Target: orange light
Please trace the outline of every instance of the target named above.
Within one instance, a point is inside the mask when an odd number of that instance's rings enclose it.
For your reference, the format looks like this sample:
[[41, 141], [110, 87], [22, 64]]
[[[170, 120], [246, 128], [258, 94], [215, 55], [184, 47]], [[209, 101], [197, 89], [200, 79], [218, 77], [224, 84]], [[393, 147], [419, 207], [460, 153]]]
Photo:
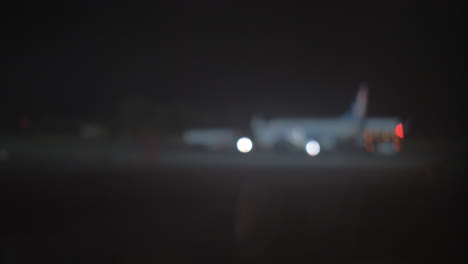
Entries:
[[400, 152], [401, 150], [401, 142], [399, 140], [395, 140], [393, 143], [393, 147], [395, 151]]
[[364, 139], [371, 138], [372, 138], [372, 133], [370, 131], [366, 129], [366, 130], [363, 131], [363, 137]]
[[366, 141], [365, 146], [366, 151], [370, 152], [374, 152], [374, 143], [372, 142], [367, 142]]
[[390, 141], [390, 137], [388, 131], [384, 131], [382, 137], [383, 137], [383, 141], [387, 142]]
[[404, 124], [400, 123], [395, 127], [395, 134], [400, 138], [404, 138], [404, 134], [403, 125]]

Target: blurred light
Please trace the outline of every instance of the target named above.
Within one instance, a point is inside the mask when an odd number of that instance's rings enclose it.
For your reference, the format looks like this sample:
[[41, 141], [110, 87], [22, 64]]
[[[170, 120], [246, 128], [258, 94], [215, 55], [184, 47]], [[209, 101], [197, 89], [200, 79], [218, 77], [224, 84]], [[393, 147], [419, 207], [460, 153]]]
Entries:
[[404, 136], [403, 125], [404, 124], [400, 123], [395, 127], [395, 133], [399, 138], [403, 138]]
[[388, 131], [384, 131], [382, 137], [383, 137], [383, 141], [387, 142], [390, 141], [390, 137]]
[[365, 148], [367, 152], [374, 152], [375, 150], [374, 143], [371, 141], [369, 141], [365, 143]]
[[240, 152], [245, 153], [247, 153], [251, 151], [253, 146], [252, 142], [249, 138], [245, 137], [241, 137], [237, 142], [237, 148]]
[[399, 139], [395, 139], [397, 140], [394, 140], [393, 145], [394, 150], [398, 152], [402, 151], [401, 150], [401, 143]]
[[320, 152], [320, 146], [318, 142], [314, 140], [307, 142], [306, 148], [305, 148], [307, 153], [311, 156], [315, 156], [319, 154]]
[[372, 138], [372, 133], [367, 129], [366, 128], [363, 132], [363, 138], [366, 138], [364, 139], [368, 138]]
[[366, 134], [368, 135], [364, 135], [364, 138], [365, 142], [369, 142], [374, 140], [374, 136], [373, 138], [372, 134]]

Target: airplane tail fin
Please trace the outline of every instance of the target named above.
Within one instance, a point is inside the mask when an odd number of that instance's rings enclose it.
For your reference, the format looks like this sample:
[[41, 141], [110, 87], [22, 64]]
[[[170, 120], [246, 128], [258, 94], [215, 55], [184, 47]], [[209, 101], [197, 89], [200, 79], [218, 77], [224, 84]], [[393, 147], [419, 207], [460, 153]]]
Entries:
[[368, 86], [366, 82], [361, 82], [363, 83], [360, 83], [358, 91], [356, 96], [349, 110], [344, 114], [344, 118], [346, 118], [354, 120], [361, 121], [365, 118], [367, 110], [368, 92]]

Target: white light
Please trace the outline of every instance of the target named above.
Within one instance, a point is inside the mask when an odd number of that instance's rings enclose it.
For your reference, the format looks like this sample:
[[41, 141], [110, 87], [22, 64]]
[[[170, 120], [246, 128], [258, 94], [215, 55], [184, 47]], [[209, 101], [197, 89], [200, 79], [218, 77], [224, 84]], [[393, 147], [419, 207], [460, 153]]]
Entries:
[[247, 153], [251, 151], [253, 146], [252, 142], [249, 138], [245, 137], [241, 137], [237, 142], [237, 148], [240, 152], [245, 153]]
[[318, 142], [314, 140], [311, 140], [313, 141], [309, 141], [306, 145], [306, 149], [305, 147], [307, 153], [311, 156], [315, 156], [319, 154], [320, 150], [320, 146]]

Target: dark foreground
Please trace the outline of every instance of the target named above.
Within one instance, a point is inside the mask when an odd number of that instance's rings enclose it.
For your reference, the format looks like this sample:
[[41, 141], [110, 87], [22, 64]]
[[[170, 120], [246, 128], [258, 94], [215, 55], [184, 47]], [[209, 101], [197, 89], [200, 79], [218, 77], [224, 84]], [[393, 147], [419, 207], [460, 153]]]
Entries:
[[0, 164], [0, 205], [1, 210], [0, 231], [1, 263], [252, 263], [451, 263], [456, 257], [462, 256], [457, 243], [462, 222], [462, 180], [464, 167], [455, 168], [448, 162], [420, 168], [322, 169], [211, 168], [120, 166], [82, 166], [78, 164], [50, 165], [54, 163], [17, 161]]

